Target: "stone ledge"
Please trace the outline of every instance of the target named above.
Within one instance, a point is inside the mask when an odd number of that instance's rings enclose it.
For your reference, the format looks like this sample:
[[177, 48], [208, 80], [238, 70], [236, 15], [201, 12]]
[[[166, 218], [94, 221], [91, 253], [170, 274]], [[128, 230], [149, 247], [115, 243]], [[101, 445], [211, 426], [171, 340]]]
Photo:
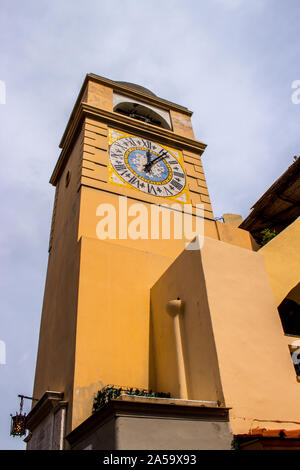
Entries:
[[184, 399], [168, 398], [150, 397], [146, 397], [135, 395], [129, 395], [123, 392], [115, 401], [120, 401], [146, 403], [151, 403], [167, 405], [185, 406], [196, 407], [211, 407], [215, 408], [216, 407], [221, 408], [216, 401], [192, 400]]
[[112, 419], [123, 417], [152, 418], [185, 420], [229, 422], [229, 408], [218, 406], [216, 402], [210, 402], [187, 400], [180, 400], [168, 398], [152, 398], [135, 396], [121, 395], [118, 399], [109, 401], [108, 403], [88, 418], [67, 435], [66, 438], [71, 446], [75, 443], [81, 440], [83, 436], [86, 436], [100, 426]]
[[64, 394], [61, 392], [50, 391], [46, 391], [41, 398], [32, 409], [27, 416], [26, 421], [26, 428], [32, 432], [44, 418], [48, 415], [50, 411], [58, 408], [62, 406], [66, 406], [67, 402], [62, 401]]

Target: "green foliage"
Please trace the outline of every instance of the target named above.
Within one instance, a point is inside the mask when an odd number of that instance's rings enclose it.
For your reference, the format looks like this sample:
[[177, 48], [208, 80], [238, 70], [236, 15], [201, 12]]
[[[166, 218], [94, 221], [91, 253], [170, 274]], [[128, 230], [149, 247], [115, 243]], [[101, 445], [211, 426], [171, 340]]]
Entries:
[[275, 237], [276, 237], [277, 234], [274, 228], [272, 231], [272, 229], [266, 228], [260, 232], [261, 234], [261, 246], [263, 246], [266, 244]]
[[137, 388], [116, 387], [112, 385], [109, 385], [100, 390], [97, 394], [94, 399], [93, 408], [92, 412], [94, 413], [101, 408], [111, 400], [116, 399], [122, 394], [134, 396], [161, 398], [170, 398], [170, 393], [154, 392], [152, 390], [148, 390], [144, 389], [140, 390]]

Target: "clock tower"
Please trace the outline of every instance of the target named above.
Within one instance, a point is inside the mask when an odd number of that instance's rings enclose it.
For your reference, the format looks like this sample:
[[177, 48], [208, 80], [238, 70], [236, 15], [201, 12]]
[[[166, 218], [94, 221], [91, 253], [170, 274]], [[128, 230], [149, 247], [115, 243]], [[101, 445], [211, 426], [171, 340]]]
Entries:
[[[184, 369], [180, 324], [174, 319], [175, 362], [170, 358], [170, 368], [165, 369], [165, 377], [172, 375], [172, 367], [176, 367], [176, 385], [161, 380], [160, 353], [159, 339], [162, 330], [157, 330], [151, 312], [151, 289], [182, 252], [200, 227], [202, 236], [232, 244], [251, 250], [251, 238], [248, 232], [215, 221], [201, 161], [206, 145], [195, 139], [191, 123], [192, 112], [186, 108], [158, 97], [148, 90], [135, 84], [114, 81], [89, 73], [85, 79], [60, 144], [61, 152], [49, 182], [56, 188], [49, 245], [49, 256], [39, 340], [33, 396], [39, 400], [30, 412], [27, 422], [30, 434], [27, 440], [29, 449], [66, 449], [71, 441], [65, 439], [91, 418], [93, 401], [99, 391], [110, 385], [171, 394], [172, 403], [155, 401], [151, 406], [161, 407], [162, 417], [173, 413], [192, 417], [183, 422], [184, 434], [197, 436], [198, 431], [189, 427], [191, 422], [215, 421], [219, 423], [221, 448], [229, 448], [230, 438], [222, 393], [218, 391], [218, 377], [211, 393], [189, 394]], [[142, 414], [152, 413], [143, 397], [138, 402], [132, 396], [130, 401], [116, 401], [126, 405], [127, 414], [140, 412], [132, 407], [142, 406]], [[178, 226], [178, 215], [189, 214], [194, 229], [189, 236]], [[104, 441], [107, 448], [115, 448], [116, 431], [106, 431]], [[170, 298], [169, 313], [181, 308], [181, 298]], [[205, 408], [201, 400], [211, 404], [211, 408]]]

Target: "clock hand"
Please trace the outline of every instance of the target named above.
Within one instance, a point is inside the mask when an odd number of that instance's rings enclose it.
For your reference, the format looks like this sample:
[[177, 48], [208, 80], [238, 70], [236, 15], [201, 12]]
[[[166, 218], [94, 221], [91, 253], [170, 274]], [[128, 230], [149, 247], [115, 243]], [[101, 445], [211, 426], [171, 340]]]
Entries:
[[146, 153], [147, 161], [147, 166], [151, 161], [151, 153], [148, 149]]
[[149, 162], [145, 165], [144, 170], [146, 172], [150, 172], [153, 165], [154, 164], [161, 160], [165, 158], [168, 158], [169, 156], [165, 150], [163, 153], [151, 161]]
[[144, 167], [144, 171], [146, 172], [150, 172], [151, 170], [151, 153], [148, 149], [146, 153], [147, 161], [147, 162]]

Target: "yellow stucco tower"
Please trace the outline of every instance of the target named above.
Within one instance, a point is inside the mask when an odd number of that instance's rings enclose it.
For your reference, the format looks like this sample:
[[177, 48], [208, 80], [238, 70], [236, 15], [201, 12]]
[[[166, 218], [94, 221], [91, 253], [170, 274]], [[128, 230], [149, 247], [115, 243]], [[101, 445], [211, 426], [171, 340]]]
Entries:
[[[30, 412], [27, 422], [30, 434], [27, 440], [29, 449], [96, 448], [208, 448], [230, 448], [233, 433], [246, 431], [254, 413], [243, 403], [244, 389], [236, 384], [243, 367], [233, 359], [245, 342], [246, 321], [253, 326], [259, 317], [258, 310], [265, 311], [264, 323], [254, 335], [249, 327], [248, 338], [260, 345], [257, 350], [250, 348], [244, 355], [252, 373], [241, 378], [250, 388], [259, 385], [268, 396], [275, 382], [259, 384], [273, 361], [263, 359], [255, 374], [248, 360], [254, 357], [255, 365], [263, 348], [277, 355], [277, 361], [282, 361], [282, 350], [273, 344], [280, 326], [262, 255], [254, 251], [255, 244], [249, 232], [214, 220], [201, 160], [206, 145], [195, 139], [191, 123], [191, 110], [160, 98], [143, 87], [129, 83], [112, 81], [96, 75], [87, 74], [60, 144], [61, 152], [50, 181], [56, 188], [49, 248], [49, 259], [43, 307], [33, 396], [39, 400]], [[93, 399], [107, 385], [125, 386], [171, 394], [171, 398], [163, 398], [122, 395], [92, 415]], [[196, 233], [178, 231], [178, 221], [185, 213], [202, 236], [195, 239], [204, 246], [186, 246]], [[272, 417], [271, 409], [265, 413], [258, 406], [257, 415], [268, 422]], [[291, 380], [293, 370], [284, 363], [287, 376]], [[99, 442], [89, 441], [87, 436], [97, 434]], [[164, 441], [158, 431], [158, 418], [163, 435], [170, 440]], [[90, 430], [97, 425], [101, 431], [95, 434]], [[293, 419], [287, 411], [281, 419]], [[238, 318], [242, 306], [247, 313]], [[283, 354], [285, 363], [291, 358]], [[228, 414], [233, 406], [235, 415]], [[158, 206], [166, 205], [161, 213]]]

